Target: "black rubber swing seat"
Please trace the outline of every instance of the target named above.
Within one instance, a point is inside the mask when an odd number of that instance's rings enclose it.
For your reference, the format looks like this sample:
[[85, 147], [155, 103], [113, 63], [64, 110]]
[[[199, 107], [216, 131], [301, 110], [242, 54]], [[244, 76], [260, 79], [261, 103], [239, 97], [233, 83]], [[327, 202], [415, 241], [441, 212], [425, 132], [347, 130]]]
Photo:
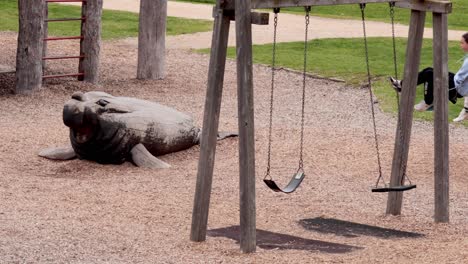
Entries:
[[410, 190], [416, 188], [416, 185], [401, 185], [401, 186], [383, 187], [377, 187], [372, 189], [372, 192], [398, 192]]
[[275, 182], [276, 181], [265, 179], [263, 180], [266, 185], [272, 190], [276, 192], [289, 193], [291, 193], [295, 191], [299, 186], [303, 180], [305, 176], [304, 172], [299, 172], [294, 175], [288, 184], [284, 189], [280, 188]]

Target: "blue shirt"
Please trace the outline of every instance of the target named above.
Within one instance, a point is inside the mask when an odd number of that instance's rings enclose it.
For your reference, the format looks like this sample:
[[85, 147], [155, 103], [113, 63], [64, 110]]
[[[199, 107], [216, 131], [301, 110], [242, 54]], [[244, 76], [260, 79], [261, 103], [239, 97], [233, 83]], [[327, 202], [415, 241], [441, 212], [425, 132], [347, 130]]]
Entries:
[[459, 70], [455, 75], [454, 77], [455, 87], [458, 93], [463, 96], [468, 96], [468, 55], [464, 56], [464, 61], [462, 66]]

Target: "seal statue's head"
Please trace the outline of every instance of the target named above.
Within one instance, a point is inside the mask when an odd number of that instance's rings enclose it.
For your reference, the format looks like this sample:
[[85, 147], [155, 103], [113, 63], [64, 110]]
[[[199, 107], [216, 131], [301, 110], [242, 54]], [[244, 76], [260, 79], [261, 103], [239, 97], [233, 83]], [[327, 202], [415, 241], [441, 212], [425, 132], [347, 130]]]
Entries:
[[[63, 123], [70, 128], [70, 137], [73, 148], [79, 157], [98, 160], [104, 163], [121, 163], [125, 158], [124, 154], [118, 155], [116, 154], [126, 150], [120, 150], [121, 146], [118, 146], [111, 141], [119, 141], [119, 138], [115, 138], [118, 132], [124, 125], [119, 119], [117, 115], [121, 114], [130, 113], [131, 110], [128, 105], [111, 102], [117, 98], [104, 92], [90, 92], [86, 93], [78, 92], [74, 92], [70, 100], [65, 103], [63, 110]], [[103, 153], [103, 150], [113, 150], [114, 153]], [[115, 148], [120, 149], [115, 154]]]
[[[81, 92], [74, 92], [71, 98], [64, 106], [63, 111], [63, 123], [70, 128], [74, 138], [79, 143], [84, 143], [90, 140], [95, 135], [96, 131], [102, 124], [102, 120], [101, 116], [105, 114], [111, 114], [128, 113], [132, 111], [126, 105], [110, 104], [110, 101], [114, 98], [112, 95], [102, 92], [90, 92], [85, 94]], [[110, 119], [108, 117], [104, 119]]]
[[64, 106], [63, 111], [63, 120], [64, 124], [70, 128], [73, 135], [77, 141], [82, 143], [88, 141], [92, 137], [93, 133], [93, 127], [98, 126], [98, 120], [95, 113], [97, 112], [94, 106], [90, 105], [85, 98], [84, 94], [81, 92], [76, 92], [72, 95], [72, 99], [67, 102]]

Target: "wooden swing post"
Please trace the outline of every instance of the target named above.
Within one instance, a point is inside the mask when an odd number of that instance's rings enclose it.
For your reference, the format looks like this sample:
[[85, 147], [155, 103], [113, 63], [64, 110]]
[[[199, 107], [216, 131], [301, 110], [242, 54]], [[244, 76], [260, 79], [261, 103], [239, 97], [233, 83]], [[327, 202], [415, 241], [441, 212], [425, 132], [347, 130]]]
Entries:
[[434, 160], [435, 188], [434, 193], [435, 203], [435, 209], [434, 218], [435, 222], [449, 222], [449, 138], [448, 115], [448, 95], [447, 91], [448, 79], [448, 17], [447, 13], [433, 13], [433, 45], [434, 77], [434, 105], [435, 109], [434, 118]]
[[[396, 6], [407, 8], [411, 8], [411, 15], [404, 73], [404, 79], [400, 104], [401, 111], [399, 115], [398, 126], [396, 131], [395, 144], [390, 185], [395, 186], [404, 183], [407, 165], [413, 115], [413, 106], [415, 98], [423, 37], [426, 12], [433, 12], [433, 56], [434, 78], [434, 168], [435, 190], [435, 211], [434, 218], [436, 222], [449, 222], [449, 162], [448, 105], [447, 95], [448, 85], [448, 33], [447, 16], [452, 10], [452, 2], [444, 1], [435, 1], [419, 0], [421, 1], [403, 2], [397, 3]], [[386, 214], [400, 215], [403, 199], [403, 192], [390, 192], [388, 196]]]

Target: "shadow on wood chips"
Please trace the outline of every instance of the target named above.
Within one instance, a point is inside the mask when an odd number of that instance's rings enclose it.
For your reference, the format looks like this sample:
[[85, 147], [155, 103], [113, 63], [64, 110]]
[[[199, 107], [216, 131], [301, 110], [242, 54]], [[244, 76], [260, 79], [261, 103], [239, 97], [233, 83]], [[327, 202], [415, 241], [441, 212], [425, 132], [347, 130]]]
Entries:
[[0, 96], [2, 95], [13, 94], [13, 92], [15, 88], [15, 82], [16, 84], [15, 77], [15, 73], [0, 73]]
[[382, 238], [416, 238], [423, 237], [424, 234], [397, 230], [362, 224], [346, 221], [331, 218], [327, 218], [317, 217], [318, 218], [306, 219], [299, 220], [299, 224], [307, 230], [311, 231], [315, 231], [320, 233], [333, 234], [345, 237], [356, 237], [362, 235], [366, 236], [370, 236]]
[[[306, 239], [300, 237], [277, 233], [257, 229], [256, 232], [257, 244], [260, 248], [268, 250], [272, 249], [287, 250], [292, 249], [296, 250], [315, 251], [330, 253], [345, 253], [362, 248], [343, 244], [333, 243], [316, 240]], [[232, 226], [231, 227], [221, 228], [206, 231], [208, 235], [214, 237], [226, 237], [235, 240], [239, 243], [240, 226]]]

